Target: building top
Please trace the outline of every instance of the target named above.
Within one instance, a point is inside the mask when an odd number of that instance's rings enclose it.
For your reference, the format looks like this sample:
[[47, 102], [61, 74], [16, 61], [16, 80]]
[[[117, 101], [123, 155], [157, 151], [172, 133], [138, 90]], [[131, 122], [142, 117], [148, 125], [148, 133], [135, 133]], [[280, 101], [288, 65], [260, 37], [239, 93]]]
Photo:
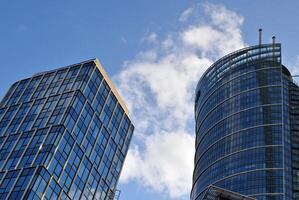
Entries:
[[[210, 87], [218, 81], [220, 80], [223, 75], [228, 72], [230, 68], [234, 68], [238, 66], [254, 62], [260, 62], [264, 60], [274, 62], [281, 64], [281, 43], [271, 43], [269, 44], [265, 44], [250, 46], [233, 52], [226, 55], [215, 62], [207, 69], [201, 77], [197, 85], [196, 90], [196, 94], [195, 102], [198, 97], [198, 91], [202, 84], [204, 85], [209, 84], [205, 87]], [[203, 83], [205, 79], [208, 79], [207, 83]]]
[[0, 156], [0, 181], [10, 181], [10, 186], [0, 191], [0, 199], [65, 199], [69, 200], [82, 198], [89, 199], [113, 199], [118, 182], [134, 131], [134, 126], [128, 116], [126, 108], [109, 78], [97, 59], [93, 59], [76, 64], [36, 74], [28, 78], [17, 81], [11, 86], [1, 102], [0, 109]]
[[119, 93], [113, 83], [110, 79], [106, 72], [102, 66], [98, 58], [95, 58], [94, 61], [96, 65], [96, 66], [99, 70], [108, 84], [112, 91], [116, 97], [118, 101], [124, 110], [127, 115], [129, 114], [128, 108], [127, 107], [123, 100], [119, 94]]
[[59, 70], [60, 70], [74, 66], [90, 62], [94, 62], [95, 64], [95, 65], [103, 76], [110, 88], [113, 93], [117, 99], [119, 103], [122, 107], [127, 115], [129, 115], [129, 112], [127, 107], [120, 95], [115, 86], [111, 80], [102, 66], [98, 58], [93, 58], [95, 59], [92, 59], [77, 63], [63, 67], [58, 68], [56, 69], [40, 72], [33, 75], [33, 77], [36, 76], [38, 76], [42, 74], [49, 73]]

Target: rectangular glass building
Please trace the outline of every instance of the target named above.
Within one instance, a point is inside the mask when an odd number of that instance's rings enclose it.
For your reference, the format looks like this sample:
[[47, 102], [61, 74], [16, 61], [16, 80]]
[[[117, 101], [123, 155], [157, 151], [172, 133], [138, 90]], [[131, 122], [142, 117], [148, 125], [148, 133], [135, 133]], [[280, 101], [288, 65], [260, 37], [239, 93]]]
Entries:
[[127, 109], [98, 60], [96, 59], [54, 70], [37, 74], [29, 78], [18, 81], [12, 85], [1, 102], [0, 109], [0, 199], [99, 199], [103, 200], [113, 199], [116, 187], [133, 132], [134, 128], [129, 118]]

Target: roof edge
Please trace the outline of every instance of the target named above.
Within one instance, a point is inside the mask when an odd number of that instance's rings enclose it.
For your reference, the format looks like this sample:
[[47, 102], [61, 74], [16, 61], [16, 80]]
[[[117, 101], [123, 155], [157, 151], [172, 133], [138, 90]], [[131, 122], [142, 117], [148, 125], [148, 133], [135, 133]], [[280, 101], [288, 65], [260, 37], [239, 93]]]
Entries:
[[129, 115], [129, 111], [124, 101], [117, 90], [116, 87], [109, 77], [108, 75], [101, 64], [98, 58], [95, 58], [94, 61], [96, 65], [96, 66], [102, 74], [107, 83], [111, 89], [111, 90], [116, 97], [119, 103], [122, 107], [127, 115]]
[[[251, 50], [254, 49], [262, 48], [267, 47], [271, 47], [274, 45], [271, 43], [266, 44], [256, 45], [244, 47], [240, 49], [233, 51], [232, 52], [227, 54], [216, 60], [213, 64], [209, 66], [207, 70], [203, 73], [202, 77], [206, 74], [216, 65], [222, 61], [231, 57], [232, 56], [234, 56], [236, 54], [246, 52]], [[275, 43], [275, 46], [281, 46], [281, 43]]]
[[[244, 47], [240, 49], [234, 51], [225, 55], [218, 59], [214, 62], [213, 63], [213, 64], [208, 67], [200, 77], [195, 90], [195, 92], [196, 94], [198, 90], [198, 86], [201, 81], [206, 75], [208, 73], [217, 65], [224, 60], [225, 60], [237, 54], [241, 54], [245, 52], [247, 52], [251, 50], [260, 48], [269, 47], [273, 47], [273, 43], [266, 43], [268, 44], [263, 44], [250, 46]], [[281, 43], [275, 43], [275, 46], [277, 46], [281, 47]]]

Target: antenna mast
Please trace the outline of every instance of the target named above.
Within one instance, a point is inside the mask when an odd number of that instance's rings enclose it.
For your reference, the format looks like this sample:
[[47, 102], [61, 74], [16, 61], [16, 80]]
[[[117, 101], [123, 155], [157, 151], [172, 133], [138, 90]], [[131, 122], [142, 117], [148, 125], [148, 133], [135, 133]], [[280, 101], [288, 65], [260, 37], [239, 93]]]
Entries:
[[262, 43], [262, 29], [261, 28], [257, 31], [259, 31], [259, 45], [263, 44]]

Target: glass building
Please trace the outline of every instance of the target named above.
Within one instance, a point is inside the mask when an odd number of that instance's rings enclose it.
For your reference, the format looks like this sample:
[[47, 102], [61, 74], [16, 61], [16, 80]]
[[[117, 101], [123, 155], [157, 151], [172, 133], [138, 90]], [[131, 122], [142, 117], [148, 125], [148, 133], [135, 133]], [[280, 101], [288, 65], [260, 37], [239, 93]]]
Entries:
[[278, 42], [271, 44], [262, 44], [242, 49], [227, 55], [217, 61], [203, 74], [196, 88], [195, 107], [196, 133], [196, 143], [195, 166], [193, 176], [193, 186], [191, 194], [191, 200], [202, 200], [209, 187], [213, 186], [245, 195], [260, 200], [284, 200], [299, 199], [299, 94], [299, 89], [286, 67], [281, 64], [281, 46]]
[[205, 192], [203, 198], [203, 200], [255, 200], [255, 198], [249, 197], [241, 194], [226, 190], [222, 188], [221, 188], [211, 185]]
[[117, 184], [126, 154], [130, 143], [134, 128], [128, 116], [128, 111], [113, 85], [97, 59], [88, 61], [54, 70], [37, 74], [29, 78], [18, 81], [12, 85], [1, 102], [0, 111], [0, 199], [113, 199]]

